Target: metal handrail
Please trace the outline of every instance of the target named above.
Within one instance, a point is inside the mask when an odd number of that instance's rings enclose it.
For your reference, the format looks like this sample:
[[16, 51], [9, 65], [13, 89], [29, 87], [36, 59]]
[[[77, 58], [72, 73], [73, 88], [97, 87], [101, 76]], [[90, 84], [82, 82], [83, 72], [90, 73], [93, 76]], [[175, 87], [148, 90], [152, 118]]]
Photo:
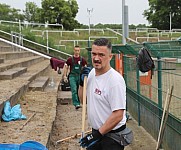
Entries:
[[[61, 54], [63, 54], [67, 56], [73, 56], [69, 54], [61, 51], [59, 51], [50, 47], [45, 46], [41, 44], [31, 41], [22, 37], [24, 41], [26, 41], [33, 44], [46, 48], [49, 50], [52, 50]], [[0, 32], [5, 33], [3, 34], [7, 34], [11, 36], [11, 34], [7, 32], [0, 30]], [[16, 44], [14, 45], [13, 41], [12, 43], [11, 41], [9, 44], [16, 46], [18, 45], [19, 46], [21, 45]], [[15, 35], [14, 35], [12, 36], [19, 37]], [[23, 46], [20, 47], [23, 49], [25, 48], [22, 48]], [[1, 39], [2, 39], [2, 38], [1, 37]], [[4, 39], [3, 38], [3, 40], [4, 40]], [[6, 41], [6, 40], [5, 39], [5, 41]], [[8, 42], [9, 42], [9, 41], [8, 40]]]

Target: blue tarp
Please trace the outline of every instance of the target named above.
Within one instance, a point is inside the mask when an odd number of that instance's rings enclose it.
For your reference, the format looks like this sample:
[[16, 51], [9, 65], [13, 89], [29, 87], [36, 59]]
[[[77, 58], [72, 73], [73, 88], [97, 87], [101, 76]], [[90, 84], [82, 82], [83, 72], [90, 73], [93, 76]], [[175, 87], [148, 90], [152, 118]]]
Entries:
[[0, 144], [0, 150], [19, 150], [19, 145], [17, 144]]
[[45, 146], [38, 142], [34, 141], [27, 141], [23, 143], [19, 145], [20, 144], [0, 144], [0, 150], [48, 150]]
[[18, 104], [11, 108], [10, 102], [8, 101], [6, 101], [4, 107], [3, 116], [2, 114], [2, 119], [7, 122], [14, 120], [17, 120], [26, 119], [26, 116], [21, 113], [21, 111], [20, 104]]

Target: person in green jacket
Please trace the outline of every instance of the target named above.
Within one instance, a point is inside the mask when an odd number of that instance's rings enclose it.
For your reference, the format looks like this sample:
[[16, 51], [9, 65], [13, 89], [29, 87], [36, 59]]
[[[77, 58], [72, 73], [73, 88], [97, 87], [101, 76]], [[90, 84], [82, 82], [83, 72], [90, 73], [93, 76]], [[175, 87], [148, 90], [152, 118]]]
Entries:
[[[80, 79], [80, 75], [82, 67], [86, 66], [87, 65], [87, 61], [81, 56], [80, 55], [80, 47], [78, 45], [74, 47], [74, 54], [73, 56], [68, 58], [65, 64], [63, 73], [62, 77], [63, 77], [64, 82], [68, 82], [69, 79], [70, 85], [70, 86], [72, 94], [72, 98], [73, 106], [74, 104], [76, 110], [80, 108], [81, 108], [81, 107], [78, 95], [78, 90]], [[69, 69], [69, 71], [70, 71], [68, 76], [67, 74]]]

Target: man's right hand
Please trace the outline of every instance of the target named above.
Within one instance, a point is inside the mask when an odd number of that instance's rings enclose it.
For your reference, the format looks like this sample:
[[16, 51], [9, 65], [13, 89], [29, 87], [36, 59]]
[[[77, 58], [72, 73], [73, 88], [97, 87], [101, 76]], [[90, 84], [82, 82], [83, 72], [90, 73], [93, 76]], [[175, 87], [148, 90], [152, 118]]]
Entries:
[[67, 76], [64, 76], [63, 81], [66, 83], [68, 83], [68, 79]]
[[87, 77], [90, 72], [92, 68], [90, 67], [84, 67], [80, 75], [80, 86], [83, 86], [84, 78], [86, 75]]

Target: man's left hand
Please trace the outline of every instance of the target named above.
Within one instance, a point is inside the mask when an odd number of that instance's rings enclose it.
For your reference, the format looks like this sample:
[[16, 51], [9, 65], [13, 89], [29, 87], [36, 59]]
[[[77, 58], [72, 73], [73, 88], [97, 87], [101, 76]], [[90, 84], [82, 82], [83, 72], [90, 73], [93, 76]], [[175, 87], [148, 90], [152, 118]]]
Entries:
[[98, 131], [100, 130], [95, 130], [97, 131], [93, 131], [93, 133], [89, 134], [84, 137], [80, 139], [79, 144], [80, 142], [80, 146], [84, 147], [82, 148], [87, 148], [95, 144], [97, 143], [95, 142], [97, 142], [101, 139], [103, 135]]
[[79, 85], [82, 86], [83, 86], [84, 81], [84, 77], [87, 76], [88, 78], [88, 75], [90, 72], [92, 68], [90, 67], [84, 67], [82, 71], [81, 72], [80, 77], [80, 81]]

